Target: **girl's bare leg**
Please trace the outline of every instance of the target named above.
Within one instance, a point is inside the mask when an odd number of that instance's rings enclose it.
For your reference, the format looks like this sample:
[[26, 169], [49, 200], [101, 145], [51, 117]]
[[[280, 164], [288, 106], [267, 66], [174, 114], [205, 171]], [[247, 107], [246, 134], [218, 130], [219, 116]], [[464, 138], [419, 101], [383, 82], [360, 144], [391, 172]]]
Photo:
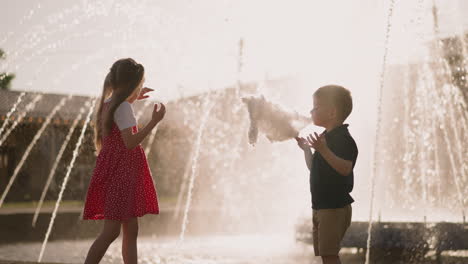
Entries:
[[104, 220], [104, 226], [100, 234], [96, 239], [89, 250], [84, 264], [95, 264], [99, 263], [102, 258], [107, 250], [110, 244], [119, 236], [121, 223], [120, 221], [112, 220]]
[[137, 264], [137, 247], [138, 225], [138, 218], [132, 218], [127, 221], [123, 222], [122, 223], [123, 236], [122, 243], [122, 253], [123, 259], [125, 264]]

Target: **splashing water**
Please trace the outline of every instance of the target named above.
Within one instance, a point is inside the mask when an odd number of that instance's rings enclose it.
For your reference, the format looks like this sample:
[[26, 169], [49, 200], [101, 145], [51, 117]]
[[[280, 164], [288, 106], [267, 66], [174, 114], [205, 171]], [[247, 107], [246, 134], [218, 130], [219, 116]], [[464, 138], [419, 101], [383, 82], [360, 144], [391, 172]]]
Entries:
[[159, 123], [151, 132], [151, 133], [148, 139], [147, 146], [146, 146], [144, 151], [146, 156], [148, 156], [151, 150], [151, 148], [154, 142], [158, 128]]
[[61, 100], [47, 116], [45, 121], [34, 137], [25, 151], [20, 161], [16, 167], [12, 176], [11, 177], [9, 182], [0, 199], [0, 208], [2, 207], [4, 200], [10, 189], [19, 172], [24, 164], [30, 153], [32, 149], [40, 138], [44, 131], [46, 129], [50, 122], [52, 118], [56, 113], [59, 110], [63, 107], [66, 101], [70, 100], [72, 97], [70, 94], [70, 96], [62, 98]]
[[[459, 134], [458, 129], [454, 126], [450, 126], [450, 124], [455, 124], [460, 121], [466, 132], [468, 128], [466, 117], [464, 113], [463, 104], [459, 104], [465, 100], [463, 100], [459, 90], [453, 83], [453, 79], [449, 76], [446, 75], [452, 72], [447, 63], [443, 58], [443, 48], [440, 41], [436, 41], [436, 52], [438, 59], [439, 57], [437, 68], [443, 69], [446, 84], [442, 86], [443, 91], [442, 92], [438, 89], [432, 89], [431, 94], [433, 95], [436, 90], [435, 98], [448, 98], [451, 100], [442, 100], [442, 107], [449, 110], [449, 120], [445, 119], [440, 116], [439, 123], [447, 122], [447, 123], [442, 130], [444, 134], [443, 138], [448, 149], [449, 159], [453, 177], [461, 209], [462, 221], [464, 224], [466, 220], [465, 203], [465, 199], [461, 185], [463, 184], [460, 182], [466, 179], [463, 154], [463, 149], [452, 150], [452, 143], [448, 141], [450, 137], [447, 129], [452, 128], [452, 134], [454, 137], [456, 142], [464, 142]], [[435, 1], [433, 1], [434, 34], [437, 40], [439, 37], [439, 33], [437, 11]], [[454, 119], [456, 115], [462, 117], [457, 120]], [[466, 49], [464, 46], [462, 49], [462, 56], [463, 54]], [[457, 161], [453, 154], [457, 155], [458, 161]], [[465, 56], [462, 62], [465, 62], [466, 58]], [[456, 102], [456, 104], [452, 104], [449, 102]]]
[[16, 111], [17, 107], [22, 100], [25, 94], [26, 94], [25, 92], [21, 92], [17, 99], [17, 100], [7, 114], [6, 117], [5, 121], [3, 123], [1, 128], [0, 129], [0, 136], [1, 136], [5, 128], [9, 122], [10, 120], [11, 115]]
[[92, 102], [87, 116], [80, 135], [76, 144], [75, 148], [73, 152], [73, 156], [68, 167], [67, 172], [64, 178], [59, 195], [56, 202], [51, 218], [41, 249], [38, 259], [38, 262], [41, 262], [45, 249], [48, 239], [52, 229], [53, 225], [62, 197], [64, 191], [68, 182], [68, 180], [76, 159], [78, 155], [79, 149], [80, 147], [89, 122], [90, 122], [91, 118], [97, 99], [98, 98], [94, 98]]
[[151, 105], [152, 101], [148, 100], [146, 100], [144, 104], [141, 108], [137, 113], [135, 116], [136, 120], [138, 120], [144, 113], [144, 112], [149, 105]]
[[182, 180], [182, 184], [178, 193], [177, 200], [173, 216], [174, 219], [178, 217], [181, 211], [182, 203], [184, 196], [184, 194], [187, 188], [187, 184], [188, 182], [190, 169], [192, 165], [193, 159], [193, 145], [189, 155], [188, 156], [183, 175]]
[[[148, 156], [152, 148], [153, 143], [155, 139], [156, 135], [159, 126], [159, 122], [153, 130], [152, 130], [149, 138], [147, 142], [147, 147], [146, 145], [144, 152], [145, 150], [145, 155]], [[158, 102], [156, 103], [159, 104], [158, 108], [158, 112], [162, 103]], [[151, 110], [151, 114], [153, 110], [153, 108], [152, 107]]]
[[[399, 61], [395, 65], [391, 65], [381, 71], [387, 73], [385, 80], [381, 80], [381, 91], [378, 104], [379, 108], [373, 166], [371, 177], [371, 193], [366, 261], [369, 264], [372, 238], [377, 234], [372, 233], [374, 209], [376, 202], [395, 203], [403, 207], [405, 216], [413, 216], [418, 209], [421, 214], [420, 219], [427, 223], [434, 221], [466, 221], [466, 177], [467, 173], [465, 157], [467, 148], [465, 131], [467, 130], [466, 104], [462, 93], [463, 87], [457, 87], [455, 75], [461, 69], [450, 65], [451, 58], [464, 54], [463, 48], [457, 51], [459, 47], [450, 42], [459, 36], [444, 38], [438, 31], [437, 7], [433, 3], [432, 13], [419, 1], [419, 9], [426, 19], [433, 18], [433, 23], [426, 23], [430, 26], [424, 29], [421, 20], [415, 33], [418, 37], [414, 49], [418, 49], [420, 56], [403, 58], [403, 64]], [[445, 208], [448, 200], [452, 204], [449, 209], [455, 213], [449, 215], [455, 220], [449, 220], [448, 216], [428, 210]], [[374, 190], [379, 186], [388, 194], [384, 199], [376, 199], [382, 194]], [[395, 18], [392, 27], [398, 35], [399, 28], [394, 27], [396, 22], [403, 22]], [[407, 6], [399, 8], [402, 13]], [[394, 211], [391, 204], [389, 212]], [[396, 6], [392, 1], [392, 10]], [[423, 29], [427, 35], [424, 39]], [[391, 212], [388, 216], [395, 217]], [[414, 20], [410, 13], [410, 20]], [[463, 65], [467, 58], [463, 58]], [[377, 179], [384, 182], [377, 183]]]
[[[199, 145], [200, 143], [196, 141], [188, 157], [182, 179], [182, 184], [178, 194], [174, 213], [172, 218], [177, 218], [179, 215], [180, 209], [182, 205], [182, 201], [184, 197], [184, 194], [187, 188], [188, 184], [192, 186], [189, 189], [193, 188], [193, 183], [192, 183], [194, 176], [194, 161], [198, 160]], [[238, 47], [239, 55], [238, 53], [237, 76], [237, 84], [235, 94], [236, 94], [236, 98], [240, 99], [241, 81], [241, 77], [243, 65], [244, 42], [242, 38], [239, 41]], [[237, 113], [241, 108], [241, 103], [239, 99], [233, 110]], [[202, 119], [200, 124], [199, 133], [203, 123], [207, 121], [207, 120]], [[148, 146], [151, 146], [153, 137], [151, 135]], [[189, 177], [190, 169], [192, 169], [191, 175], [190, 179]], [[186, 214], [184, 212], [184, 218], [183, 222], [185, 222]], [[215, 104], [214, 100], [212, 105], [210, 111]], [[243, 120], [241, 127], [245, 126]], [[188, 195], [192, 193], [190, 189]], [[181, 229], [185, 231], [185, 226]], [[233, 164], [234, 159], [233, 161], [229, 164]], [[237, 153], [235, 150], [233, 153]], [[187, 224], [183, 224], [183, 226]]]
[[371, 187], [369, 217], [368, 235], [367, 244], [367, 248], [365, 264], [369, 264], [370, 258], [370, 249], [372, 236], [371, 235], [372, 230], [373, 212], [373, 203], [374, 197], [375, 181], [377, 166], [378, 144], [379, 140], [380, 126], [381, 121], [380, 121], [382, 98], [386, 66], [387, 63], [388, 45], [390, 37], [391, 23], [395, 1], [391, 0], [387, 18], [387, 25], [385, 37], [384, 50], [380, 79], [379, 96], [379, 100], [377, 114], [377, 119], [376, 137], [375, 142], [373, 148], [374, 148], [373, 165], [370, 180], [371, 178]]
[[[439, 182], [446, 182], [449, 177], [445, 177], [443, 169], [444, 164], [440, 165], [438, 159], [438, 150], [442, 149], [442, 153], [446, 148], [450, 148], [447, 157], [444, 157], [444, 153], [440, 154], [440, 159], [447, 158], [450, 175], [456, 189], [453, 193], [457, 195], [456, 204], [458, 214], [459, 203], [461, 205], [463, 218], [465, 218], [465, 199], [462, 195], [467, 192], [463, 190], [464, 186], [464, 178], [466, 178], [466, 168], [464, 171], [463, 157], [467, 156], [461, 152], [457, 152], [460, 146], [454, 145], [454, 141], [461, 142], [467, 138], [460, 129], [452, 129], [449, 124], [458, 122], [457, 127], [462, 127], [467, 128], [466, 117], [457, 121], [457, 115], [464, 114], [462, 110], [464, 102], [457, 94], [452, 94], [455, 92], [454, 87], [445, 87], [443, 91], [439, 90], [430, 91], [432, 87], [439, 87], [435, 84], [430, 85], [432, 76], [426, 75], [432, 69], [421, 69], [418, 74], [422, 77], [418, 81], [424, 84], [426, 87], [431, 87], [425, 95], [425, 89], [421, 89], [423, 86], [417, 86], [415, 91], [421, 98], [415, 99], [417, 107], [413, 108], [405, 106], [412, 103], [411, 99], [404, 103], [407, 116], [411, 119], [415, 119], [415, 115], [419, 117], [429, 111], [431, 112], [430, 116], [422, 116], [419, 120], [419, 124], [409, 126], [405, 125], [403, 129], [408, 136], [404, 143], [405, 157], [402, 166], [397, 170], [403, 170], [404, 188], [408, 193], [411, 189], [413, 184], [420, 183], [422, 187], [421, 194], [424, 202], [432, 203], [434, 198], [430, 188], [433, 180], [437, 177]], [[81, 7], [87, 4], [77, 5], [70, 8], [62, 9], [52, 17], [48, 17], [49, 24], [45, 23], [36, 28], [19, 40], [18, 43], [23, 42], [28, 44], [22, 46], [18, 45], [20, 52], [14, 52], [14, 63], [8, 65], [18, 66], [21, 58], [31, 49], [33, 53], [22, 64], [27, 65], [30, 60], [39, 57], [46, 57], [38, 68], [38, 72], [47, 67], [48, 61], [48, 56], [44, 56], [45, 51], [56, 51], [57, 48], [63, 46], [69, 42], [84, 36], [89, 36], [98, 32], [103, 32], [98, 28], [78, 33], [71, 36], [67, 36], [65, 40], [53, 41], [55, 34], [69, 29], [76, 23], [73, 21], [64, 21], [68, 14], [80, 13], [84, 14], [77, 17], [79, 21], [76, 25], [94, 15], [87, 12], [101, 12], [99, 11], [94, 11], [94, 7], [102, 4], [102, 0], [96, 3], [88, 4], [85, 9]], [[174, 217], [180, 213], [184, 213], [184, 222], [188, 223], [188, 217], [189, 211], [195, 209], [186, 209], [193, 205], [199, 200], [191, 198], [195, 182], [201, 181], [202, 158], [207, 145], [198, 141], [194, 141], [191, 152], [184, 160], [187, 160], [182, 179], [183, 182], [178, 195], [178, 200]], [[374, 189], [379, 185], [376, 181], [381, 177], [377, 172], [375, 161], [374, 162], [371, 174], [371, 194], [369, 220], [369, 234], [367, 244], [368, 249], [367, 254], [369, 254], [371, 243], [371, 238], [372, 224], [373, 212], [377, 209], [381, 210], [376, 205], [380, 201], [376, 198], [380, 193]], [[237, 167], [236, 162], [242, 159], [243, 138], [244, 134], [237, 138], [237, 134], [232, 139], [232, 146], [229, 152], [222, 154], [228, 169], [235, 171]], [[223, 198], [222, 204], [228, 205], [225, 208], [232, 208], [229, 205], [234, 203], [227, 199], [234, 199], [229, 195], [229, 191], [236, 188], [228, 174], [219, 173], [214, 186], [208, 186], [208, 188], [218, 186], [222, 186]], [[50, 172], [46, 185], [41, 196], [41, 201], [39, 206], [37, 207], [35, 216], [33, 220], [33, 226], [37, 218], [38, 214], [49, 185], [61, 157], [63, 153], [59, 153], [55, 160], [53, 168]], [[119, 49], [128, 51], [135, 47], [133, 43], [129, 44], [131, 40], [131, 33], [132, 23], [126, 23], [129, 25], [124, 34], [123, 45], [113, 46], [111, 50], [115, 50]], [[11, 114], [18, 110], [16, 107], [24, 99], [18, 98], [14, 106], [9, 112], [6, 120], [0, 129], [0, 145], [4, 142], [3, 133], [10, 121]], [[54, 24], [52, 23], [61, 25], [60, 30], [49, 31], [37, 41], [34, 41], [34, 31], [41, 33], [49, 26]], [[156, 141], [156, 127], [149, 136], [145, 150], [146, 155], [149, 155], [154, 141]], [[206, 138], [207, 130], [212, 127], [206, 124], [202, 132], [202, 124], [195, 123], [194, 126], [200, 126], [196, 132]], [[384, 85], [382, 80], [384, 75], [387, 53], [388, 31], [387, 36], [385, 50], [383, 68], [381, 75], [380, 90]], [[99, 56], [92, 56], [88, 58], [97, 58], [103, 54], [106, 56], [111, 54], [107, 49], [96, 50], [90, 51]], [[379, 99], [379, 105], [376, 140], [380, 131], [386, 131], [380, 127], [381, 109], [380, 111], [381, 99]], [[445, 108], [449, 117], [444, 120], [444, 115], [436, 111], [431, 111], [431, 105], [433, 103], [434, 108]], [[131, 11], [142, 11], [145, 4], [130, 10], [126, 9], [126, 5], [120, 5], [122, 12], [127, 11], [135, 13]], [[423, 128], [429, 129], [428, 135], [420, 134], [415, 134], [415, 131]], [[418, 172], [421, 172], [420, 179], [416, 179], [412, 170], [412, 166], [416, 167]], [[246, 127], [249, 125], [243, 123], [249, 119], [242, 119], [240, 123], [236, 123], [235, 127]], [[444, 138], [437, 142], [430, 142], [438, 135], [444, 134]], [[431, 99], [439, 97], [446, 97], [448, 101], [437, 102]], [[378, 156], [386, 155], [381, 153], [376, 153], [378, 149], [376, 145], [374, 151], [374, 158], [378, 160]], [[0, 43], [5, 42], [13, 35], [10, 31], [5, 38]], [[466, 49], [463, 44], [464, 65], [466, 65]], [[185, 204], [185, 210], [180, 210], [185, 199], [186, 198], [189, 205]], [[436, 120], [446, 129], [439, 129], [439, 125], [430, 120]], [[86, 59], [82, 65], [90, 65], [92, 60]], [[277, 172], [278, 168], [272, 167], [266, 172]], [[105, 33], [114, 37], [116, 31], [108, 31]], [[227, 184], [220, 184], [219, 179], [225, 178]], [[374, 143], [382, 145], [382, 137]], [[142, 110], [135, 115], [140, 117], [143, 113]], [[439, 197], [443, 196], [439, 184]], [[247, 177], [243, 174], [238, 176], [239, 179]], [[75, 71], [79, 66], [75, 65], [71, 67]], [[404, 86], [405, 90], [407, 87], [412, 93], [411, 86]], [[63, 142], [62, 148], [65, 148], [68, 143]], [[406, 196], [405, 201], [410, 201], [410, 196]], [[436, 160], [433, 162], [429, 162], [432, 156]], [[239, 61], [239, 68], [241, 68], [243, 63]], [[208, 121], [201, 117], [202, 123]], [[424, 208], [424, 217], [426, 217], [426, 208]], [[425, 0], [418, 0], [421, 5]], [[32, 12], [26, 19], [30, 18], [34, 12]], [[147, 29], [154, 29], [153, 25]], [[447, 145], [447, 147], [441, 146], [441, 144]], [[365, 262], [368, 263], [368, 255]], [[108, 8], [113, 11], [114, 7]], [[78, 29], [73, 26], [72, 30]], [[148, 101], [143, 108], [147, 107]], [[147, 30], [153, 34], [154, 31]], [[387, 30], [389, 30], [389, 25], [387, 25]], [[394, 33], [392, 28], [392, 38]], [[184, 225], [183, 230], [187, 229]], [[80, 119], [82, 114], [80, 110]], [[427, 153], [425, 150], [431, 150]], [[188, 187], [190, 190], [186, 193]], [[278, 148], [282, 151], [285, 149]], [[390, 20], [386, 22], [390, 24]], [[242, 50], [238, 53], [242, 54]], [[8, 133], [12, 132], [12, 128]], [[211, 110], [213, 115], [214, 110]], [[424, 147], [426, 143], [428, 146]], [[451, 103], [456, 102], [456, 104]]]
[[[158, 124], [151, 132], [150, 136], [148, 140], [147, 145], [144, 150], [146, 156], [148, 156], [151, 150], [151, 147], [153, 144], [157, 130], [158, 130]], [[152, 102], [149, 100], [147, 100], [144, 104], [142, 108], [138, 111], [136, 115], [135, 115], [137, 120], [143, 115], [144, 111]]]
[[42, 94], [39, 94], [26, 106], [24, 111], [20, 113], [11, 126], [5, 133], [1, 139], [0, 140], [0, 146], [4, 145], [3, 144], [6, 140], [9, 135], [16, 127], [26, 115], [27, 113], [28, 112], [34, 109], [37, 102], [42, 99]]
[[[48, 176], [48, 178], [41, 194], [32, 222], [32, 226], [34, 227], [36, 223], [37, 219], [47, 192], [51, 183], [52, 179], [55, 174], [55, 172], [69, 142], [78, 124], [82, 117], [85, 112], [85, 107], [81, 107], [78, 115], [74, 120], [62, 145], [55, 160], [53, 165]], [[86, 102], [90, 104], [90, 101]]]
[[182, 229], [180, 234], [179, 241], [182, 242], [184, 238], [188, 221], [188, 215], [191, 203], [192, 197], [192, 193], [196, 176], [198, 159], [200, 152], [201, 143], [202, 137], [205, 127], [207, 121], [211, 111], [214, 106], [216, 101], [215, 99], [219, 93], [213, 93], [214, 98], [210, 98], [210, 96], [207, 96], [205, 101], [204, 114], [201, 120], [200, 126], [198, 130], [194, 148], [194, 154], [192, 160], [191, 172], [186, 202], [182, 224]]

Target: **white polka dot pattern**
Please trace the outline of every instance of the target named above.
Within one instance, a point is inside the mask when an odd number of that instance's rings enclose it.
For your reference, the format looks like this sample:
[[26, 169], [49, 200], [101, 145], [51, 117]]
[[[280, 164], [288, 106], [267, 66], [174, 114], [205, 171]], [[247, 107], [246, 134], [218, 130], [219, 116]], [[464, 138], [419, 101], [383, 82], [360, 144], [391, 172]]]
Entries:
[[[140, 217], [146, 214], [159, 214], [159, 208], [156, 190], [154, 186], [153, 180], [143, 148], [139, 145], [133, 149], [129, 149], [125, 146], [120, 131], [114, 121], [110, 134], [102, 139], [102, 148], [96, 160], [96, 165], [87, 192], [83, 216], [83, 220], [100, 220], [105, 219], [126, 221], [124, 220], [135, 217]], [[132, 126], [133, 133], [139, 132], [137, 126]], [[106, 111], [107, 102], [102, 111]]]

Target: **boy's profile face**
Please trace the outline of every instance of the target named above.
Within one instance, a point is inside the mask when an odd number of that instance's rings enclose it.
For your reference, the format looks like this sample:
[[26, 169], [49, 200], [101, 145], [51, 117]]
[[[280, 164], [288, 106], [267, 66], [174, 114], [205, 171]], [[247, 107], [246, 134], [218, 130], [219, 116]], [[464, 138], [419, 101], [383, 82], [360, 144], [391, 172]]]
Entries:
[[316, 126], [318, 126], [325, 127], [330, 121], [334, 121], [336, 117], [336, 109], [329, 103], [323, 100], [319, 100], [321, 98], [315, 95], [313, 97], [313, 108], [310, 112], [313, 122]]

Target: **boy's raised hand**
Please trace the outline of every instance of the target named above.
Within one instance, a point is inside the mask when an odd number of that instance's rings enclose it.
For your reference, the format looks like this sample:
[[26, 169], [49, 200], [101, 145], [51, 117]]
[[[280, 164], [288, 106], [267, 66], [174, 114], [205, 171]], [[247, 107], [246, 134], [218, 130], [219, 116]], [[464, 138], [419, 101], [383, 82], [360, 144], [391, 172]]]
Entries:
[[301, 137], [295, 137], [296, 140], [298, 145], [302, 150], [306, 150], [311, 148], [312, 147], [306, 139]]
[[311, 133], [307, 138], [307, 140], [311, 147], [315, 149], [316, 151], [321, 152], [327, 148], [328, 147], [326, 141], [325, 134], [323, 133], [320, 135], [318, 135], [315, 131], [313, 136]]

